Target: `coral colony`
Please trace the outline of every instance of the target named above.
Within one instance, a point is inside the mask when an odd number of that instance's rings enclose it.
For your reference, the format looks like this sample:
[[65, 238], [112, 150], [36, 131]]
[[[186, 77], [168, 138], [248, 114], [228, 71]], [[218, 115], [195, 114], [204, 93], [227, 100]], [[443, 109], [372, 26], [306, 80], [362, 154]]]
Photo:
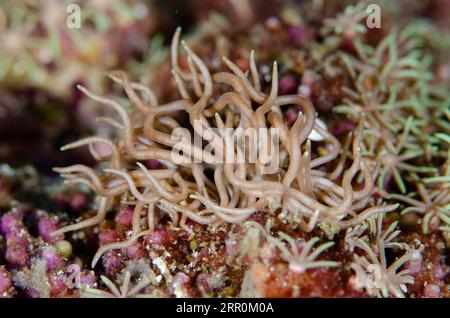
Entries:
[[[0, 168], [0, 297], [450, 297], [448, 251], [450, 240], [450, 152], [449, 37], [434, 24], [408, 20], [393, 26], [399, 8], [386, 9], [383, 23], [390, 28], [371, 29], [366, 26], [367, 4], [335, 6], [312, 2], [299, 6], [287, 2], [267, 17], [259, 18], [249, 9], [253, 1], [231, 1], [228, 10], [235, 11], [246, 31], [233, 26], [226, 15], [212, 13], [182, 40], [181, 27], [176, 28], [167, 46], [154, 46], [150, 52], [159, 56], [158, 61], [133, 61], [142, 67], [107, 72], [110, 85], [94, 79], [78, 80], [79, 99], [90, 99], [96, 123], [91, 135], [81, 134], [60, 149], [80, 154], [84, 150], [91, 158], [76, 162], [72, 160], [52, 169], [63, 178], [42, 176], [32, 167], [14, 168], [4, 163]], [[92, 11], [90, 19], [107, 22]], [[81, 71], [88, 77], [94, 65]], [[151, 75], [142, 72], [148, 62]], [[202, 307], [181, 310], [209, 311]], [[65, 97], [68, 105], [73, 97]]]

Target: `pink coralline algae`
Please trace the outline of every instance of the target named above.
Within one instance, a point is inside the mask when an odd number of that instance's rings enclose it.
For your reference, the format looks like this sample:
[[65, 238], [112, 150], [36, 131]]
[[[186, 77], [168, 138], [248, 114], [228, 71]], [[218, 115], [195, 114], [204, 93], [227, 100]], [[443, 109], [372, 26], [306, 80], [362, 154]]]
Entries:
[[4, 234], [8, 233], [11, 229], [16, 227], [20, 225], [21, 221], [21, 216], [17, 213], [16, 213], [11, 212], [6, 214], [1, 218], [0, 225], [0, 231]]
[[123, 267], [125, 263], [125, 259], [123, 254], [117, 250], [113, 250], [106, 253], [105, 253], [102, 259], [103, 259], [103, 266], [106, 272], [111, 273], [116, 273], [120, 271]]
[[116, 230], [108, 229], [101, 232], [100, 231], [99, 238], [100, 244], [102, 244], [102, 245], [114, 242], [120, 241], [121, 237], [119, 233]]
[[83, 271], [80, 275], [80, 284], [83, 285], [87, 285], [91, 286], [95, 284], [96, 280], [96, 276], [94, 272], [92, 271]]
[[46, 216], [44, 217], [40, 217], [38, 224], [39, 234], [44, 240], [45, 242], [54, 243], [62, 239], [64, 235], [53, 235], [51, 234], [59, 228], [57, 219]]
[[137, 242], [131, 246], [127, 248], [127, 254], [128, 258], [133, 259], [138, 259], [143, 257], [146, 255], [146, 251], [144, 246], [139, 242]]
[[147, 243], [147, 244], [151, 245], [155, 244], [156, 245], [169, 246], [175, 239], [177, 237], [175, 233], [173, 233], [167, 229], [165, 228], [157, 228], [159, 229], [155, 229], [155, 231], [148, 235], [146, 239]]
[[6, 268], [3, 267], [5, 266], [0, 266], [0, 298], [5, 297], [10, 297], [13, 295], [14, 289], [12, 285], [11, 275], [10, 274]]
[[66, 276], [62, 274], [54, 273], [49, 277], [50, 289], [50, 296], [53, 297], [60, 297], [65, 295], [67, 291], [68, 287], [66, 283]]
[[133, 208], [130, 206], [123, 206], [121, 207], [120, 207], [118, 212], [115, 218], [116, 223], [121, 226], [129, 228], [131, 226], [132, 222]]
[[42, 257], [46, 262], [47, 269], [48, 271], [52, 271], [57, 270], [62, 268], [64, 263], [58, 252], [58, 251], [55, 247], [51, 246], [47, 246], [43, 248], [42, 253]]
[[6, 260], [13, 268], [20, 268], [29, 264], [30, 258], [28, 251], [28, 247], [30, 243], [30, 236], [27, 229], [22, 222], [23, 214], [21, 209], [16, 208], [12, 211], [4, 215], [1, 219], [0, 225], [1, 232], [4, 236], [6, 240]]
[[8, 245], [6, 253], [6, 259], [11, 265], [11, 266], [19, 268], [28, 265], [30, 261], [29, 260], [29, 255], [26, 247], [20, 244], [20, 242], [19, 242], [14, 239], [9, 239], [8, 241]]
[[80, 287], [87, 285], [93, 285], [96, 281], [94, 273], [80, 270], [85, 266], [79, 258], [72, 258], [72, 244], [68, 241], [62, 241], [64, 235], [51, 235], [54, 231], [59, 229], [60, 219], [55, 216], [51, 216], [43, 210], [36, 210], [27, 205], [18, 204], [5, 213], [0, 218], [0, 242], [4, 241], [4, 258], [0, 259], [5, 264], [0, 266], [0, 298], [17, 296], [33, 298], [44, 297], [65, 297], [78, 295], [80, 288], [72, 288], [67, 284], [71, 273], [67, 270], [71, 263], [78, 268]]

